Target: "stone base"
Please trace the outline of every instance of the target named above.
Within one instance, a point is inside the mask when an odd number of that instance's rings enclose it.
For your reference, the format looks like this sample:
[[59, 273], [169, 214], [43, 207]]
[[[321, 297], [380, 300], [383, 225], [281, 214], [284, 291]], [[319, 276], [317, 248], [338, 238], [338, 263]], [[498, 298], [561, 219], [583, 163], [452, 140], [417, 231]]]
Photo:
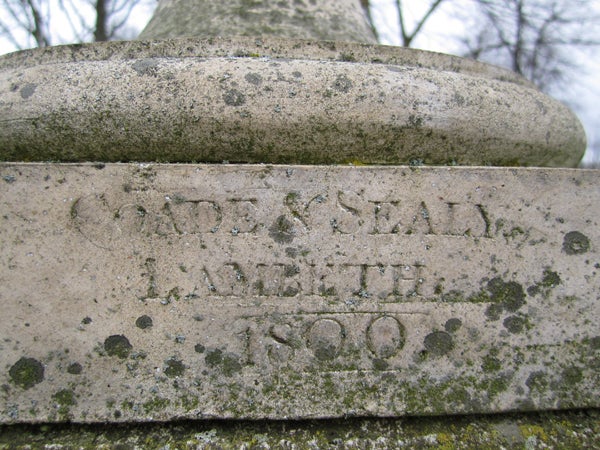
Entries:
[[0, 420], [4, 422], [85, 422], [170, 420], [184, 418], [295, 418], [423, 415], [599, 407], [600, 293], [599, 221], [600, 189], [598, 171], [547, 169], [105, 164], [4, 164], [0, 166], [0, 286], [2, 345]]
[[270, 449], [340, 448], [379, 449], [399, 448], [446, 449], [516, 448], [600, 448], [600, 412], [596, 410], [575, 411], [479, 416], [459, 416], [399, 419], [348, 419], [313, 421], [234, 422], [230, 421], [191, 421], [161, 424], [61, 425], [28, 426], [24, 425], [0, 426], [0, 448], [22, 449], [41, 448], [162, 448], [181, 449], [234, 449], [247, 448]]

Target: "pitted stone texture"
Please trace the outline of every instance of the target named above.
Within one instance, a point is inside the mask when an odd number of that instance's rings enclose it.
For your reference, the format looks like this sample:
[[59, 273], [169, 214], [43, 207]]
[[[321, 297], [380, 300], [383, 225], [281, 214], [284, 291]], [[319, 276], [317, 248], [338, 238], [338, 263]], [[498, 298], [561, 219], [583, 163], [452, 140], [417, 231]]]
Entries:
[[108, 165], [3, 164], [0, 171], [0, 286], [2, 349], [0, 417], [3, 422], [67, 421], [135, 421], [217, 417], [258, 418], [344, 417], [350, 415], [391, 416], [588, 407], [598, 407], [600, 334], [598, 323], [600, 282], [599, 233], [600, 179], [595, 171], [520, 169], [312, 167], [308, 166]]
[[234, 36], [239, 35], [255, 37], [263, 36], [340, 41], [349, 41], [375, 44], [377, 41], [368, 23], [363, 9], [359, 0], [222, 0], [161, 0], [150, 22], [141, 34], [139, 39], [162, 39], [184, 37]]
[[527, 82], [502, 69], [449, 56], [387, 47], [297, 41], [241, 39], [118, 43], [47, 49], [17, 53], [0, 59], [1, 76], [0, 83], [0, 158], [7, 160], [223, 162], [298, 163], [344, 163], [575, 166], [585, 150], [585, 136], [579, 120], [565, 106], [540, 93]]

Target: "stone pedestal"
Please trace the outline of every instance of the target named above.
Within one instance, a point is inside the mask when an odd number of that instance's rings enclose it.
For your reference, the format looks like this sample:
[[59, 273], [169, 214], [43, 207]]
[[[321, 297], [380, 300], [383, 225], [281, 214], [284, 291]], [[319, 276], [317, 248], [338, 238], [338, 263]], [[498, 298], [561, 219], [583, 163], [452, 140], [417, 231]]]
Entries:
[[[75, 422], [139, 422], [184, 419], [289, 419], [442, 415], [598, 408], [600, 333], [598, 325], [600, 186], [598, 172], [559, 168], [447, 167], [451, 165], [576, 166], [586, 145], [581, 125], [569, 110], [508, 71], [455, 57], [362, 44], [293, 40], [259, 36], [99, 44], [19, 52], [0, 59], [0, 157], [7, 162], [0, 164], [0, 300], [3, 304], [0, 385], [0, 419], [4, 424]], [[186, 21], [181, 33], [216, 34], [224, 10], [236, 30], [243, 20], [242, 35], [270, 27], [286, 36], [367, 40], [358, 2], [338, 1], [334, 5], [351, 9], [345, 29], [326, 2], [293, 2], [278, 11], [260, 2], [197, 2], [197, 12], [210, 7], [216, 22]], [[181, 1], [161, 2], [156, 16], [180, 23]], [[159, 19], [150, 23], [145, 37], [164, 37]], [[309, 13], [313, 18], [307, 27], [298, 20]]]
[[600, 313], [597, 297], [600, 275], [597, 206], [600, 202], [597, 173], [588, 171], [443, 168], [208, 165], [39, 165], [13, 164], [2, 167], [2, 278], [0, 296], [5, 306], [0, 327], [5, 332], [2, 421], [141, 421], [183, 418], [320, 418], [354, 416], [391, 416], [496, 412], [597, 406], [599, 328], [589, 320]]

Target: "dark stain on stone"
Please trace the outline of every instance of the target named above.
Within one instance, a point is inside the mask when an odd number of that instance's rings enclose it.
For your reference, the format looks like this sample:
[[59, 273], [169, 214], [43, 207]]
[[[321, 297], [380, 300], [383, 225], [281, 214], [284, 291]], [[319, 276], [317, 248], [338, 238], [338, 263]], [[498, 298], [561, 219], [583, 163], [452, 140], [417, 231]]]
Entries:
[[[408, 126], [412, 128], [419, 128], [423, 126], [424, 122], [423, 118], [419, 116], [411, 114], [408, 119]], [[417, 164], [420, 165], [422, 164]]]
[[494, 303], [501, 304], [506, 311], [514, 312], [516, 311], [525, 304], [525, 293], [523, 287], [518, 283], [513, 281], [505, 282], [499, 277], [495, 277], [487, 283], [487, 289], [490, 294], [490, 300]]
[[296, 258], [298, 254], [298, 250], [295, 248], [291, 247], [287, 247], [285, 250], [286, 255], [291, 258]]
[[563, 370], [561, 377], [562, 384], [565, 389], [571, 389], [575, 388], [577, 384], [583, 380], [583, 375], [581, 369], [574, 367], [568, 367]]
[[500, 317], [503, 311], [503, 306], [500, 304], [491, 304], [486, 308], [485, 315], [491, 320], [498, 320]]
[[39, 361], [33, 358], [21, 357], [9, 370], [9, 374], [12, 382], [24, 389], [28, 389], [41, 382], [44, 380], [44, 367]]
[[353, 85], [352, 81], [345, 75], [341, 74], [337, 76], [332, 88], [338, 92], [347, 93], [352, 89]]
[[69, 374], [78, 375], [82, 373], [82, 366], [80, 363], [76, 362], [69, 364], [67, 371]]
[[153, 323], [152, 318], [147, 315], [143, 315], [139, 317], [138, 317], [135, 323], [137, 327], [141, 329], [145, 329], [149, 328], [153, 326]]
[[388, 369], [389, 365], [389, 363], [383, 359], [377, 358], [376, 358], [372, 360], [373, 365], [373, 369], [377, 371], [383, 371]]
[[300, 272], [300, 268], [296, 265], [286, 265], [284, 268], [284, 276], [287, 277], [292, 277], [299, 273]]
[[185, 366], [182, 361], [174, 357], [166, 361], [166, 368], [164, 371], [165, 375], [171, 378], [182, 376], [185, 370]]
[[450, 333], [452, 333], [458, 331], [462, 325], [462, 321], [460, 319], [456, 318], [450, 318], [445, 324], [445, 330]]
[[150, 59], [145, 59], [139, 60], [132, 64], [132, 68], [141, 76], [152, 76], [156, 77], [158, 71], [159, 63], [157, 60], [148, 58]]
[[453, 349], [454, 345], [453, 340], [451, 335], [445, 332], [441, 331], [429, 333], [425, 338], [424, 341], [425, 348], [429, 354], [436, 356], [442, 356], [448, 353]]
[[245, 76], [245, 80], [249, 83], [257, 86], [261, 84], [263, 80], [262, 76], [260, 74], [256, 73], [247, 73]]
[[519, 316], [513, 315], [506, 318], [503, 322], [504, 327], [510, 332], [514, 334], [521, 333], [524, 329], [527, 323], [526, 319]]
[[491, 372], [495, 372], [499, 371], [502, 367], [501, 361], [497, 358], [495, 356], [487, 355], [483, 357], [483, 362], [481, 366], [484, 372], [488, 373]]
[[104, 348], [109, 356], [116, 356], [122, 359], [126, 358], [131, 350], [132, 346], [127, 338], [123, 335], [110, 335], [104, 342]]
[[542, 280], [534, 285], [527, 288], [527, 293], [532, 296], [539, 294], [541, 291], [546, 296], [549, 294], [550, 290], [556, 287], [562, 283], [561, 279], [557, 272], [551, 271], [548, 267], [544, 271]]
[[536, 391], [540, 392], [546, 390], [548, 386], [548, 381], [545, 373], [541, 371], [535, 371], [530, 374], [525, 383], [531, 391]]
[[569, 255], [574, 255], [583, 254], [587, 252], [590, 248], [590, 244], [589, 240], [586, 236], [581, 233], [577, 231], [571, 231], [564, 236], [563, 245], [562, 250]]
[[219, 368], [225, 376], [229, 377], [230, 376], [241, 371], [242, 367], [237, 356], [231, 353], [225, 353], [219, 349], [215, 349], [207, 351], [205, 358], [207, 365], [213, 368]]
[[27, 99], [33, 95], [37, 87], [37, 85], [32, 83], [28, 83], [20, 90], [20, 94], [23, 99]]
[[75, 395], [73, 391], [69, 389], [63, 389], [63, 390], [56, 392], [52, 397], [59, 405], [64, 406], [71, 406], [76, 404]]
[[245, 104], [246, 100], [245, 95], [241, 92], [235, 89], [231, 89], [223, 94], [223, 99], [226, 104], [230, 106], [240, 106]]
[[272, 225], [269, 229], [269, 236], [278, 243], [290, 243], [294, 240], [293, 225], [284, 215], [280, 215]]

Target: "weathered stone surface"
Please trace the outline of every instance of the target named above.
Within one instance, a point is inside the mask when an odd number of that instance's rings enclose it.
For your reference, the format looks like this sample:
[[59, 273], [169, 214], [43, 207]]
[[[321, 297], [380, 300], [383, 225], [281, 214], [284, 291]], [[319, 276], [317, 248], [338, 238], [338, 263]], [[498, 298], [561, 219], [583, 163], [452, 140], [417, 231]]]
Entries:
[[350, 41], [375, 44], [377, 41], [367, 21], [359, 0], [263, 0], [259, 1], [245, 0], [161, 0], [150, 22], [141, 34], [139, 39], [163, 39], [179, 37], [199, 37], [244, 35], [254, 37], [264, 36], [323, 40]]
[[218, 417], [273, 418], [415, 415], [584, 407], [598, 407], [600, 328], [594, 318], [599, 316], [599, 177], [596, 171], [532, 169], [314, 167], [302, 166], [118, 165], [3, 164], [0, 169], [0, 275], [1, 329], [0, 417], [3, 422], [73, 421], [136, 421]]
[[483, 448], [538, 449], [550, 448], [591, 449], [600, 447], [600, 412], [596, 410], [468, 416], [425, 417], [394, 419], [352, 419], [297, 421], [195, 421], [153, 424], [72, 424], [59, 426], [37, 425], [0, 425], [0, 448], [29, 450], [39, 448], [115, 448], [228, 449], [265, 448], [300, 450], [307, 449], [385, 449], [398, 448], [479, 450]]
[[507, 70], [450, 56], [381, 46], [240, 38], [225, 40], [193, 40], [99, 44], [28, 51], [0, 57], [0, 159], [34, 161], [137, 161], [307, 163], [451, 164], [474, 165], [576, 166], [585, 149], [585, 135], [577, 118], [563, 105], [546, 96]]

